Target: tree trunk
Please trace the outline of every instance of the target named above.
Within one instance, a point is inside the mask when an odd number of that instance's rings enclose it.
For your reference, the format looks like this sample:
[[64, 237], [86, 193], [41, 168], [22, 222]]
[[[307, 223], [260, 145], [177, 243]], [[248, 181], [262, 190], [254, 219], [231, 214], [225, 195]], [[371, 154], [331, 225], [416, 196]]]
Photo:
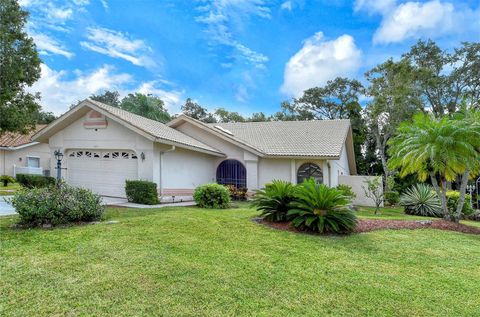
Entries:
[[468, 180], [470, 176], [470, 170], [466, 169], [465, 173], [462, 176], [461, 183], [459, 191], [460, 191], [460, 196], [457, 207], [456, 211], [455, 222], [459, 222], [462, 216], [462, 212], [463, 208], [465, 202], [466, 190], [468, 184]]
[[384, 173], [384, 192], [388, 192], [390, 190], [388, 186], [388, 181], [387, 181], [390, 174], [390, 170], [388, 168], [387, 158], [385, 152], [387, 137], [385, 135], [382, 142], [380, 134], [379, 132], [376, 133], [376, 140], [377, 148], [379, 152]]
[[436, 193], [439, 198], [441, 202], [441, 206], [444, 217], [445, 218], [447, 219], [449, 215], [448, 214], [448, 210], [446, 198], [446, 191], [442, 190], [439, 185], [435, 174], [434, 173], [430, 173], [430, 175], [431, 181]]

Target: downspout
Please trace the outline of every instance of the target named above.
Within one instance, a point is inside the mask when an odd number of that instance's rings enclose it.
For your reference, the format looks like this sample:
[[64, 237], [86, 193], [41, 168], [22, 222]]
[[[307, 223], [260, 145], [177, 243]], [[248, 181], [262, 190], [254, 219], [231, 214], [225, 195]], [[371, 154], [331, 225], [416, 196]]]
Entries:
[[331, 187], [331, 167], [330, 162], [331, 161], [327, 160], [328, 176], [328, 186]]
[[163, 186], [163, 156], [165, 153], [172, 152], [176, 150], [176, 146], [172, 145], [172, 146], [170, 149], [162, 151], [160, 151], [160, 188], [160, 195], [162, 194]]

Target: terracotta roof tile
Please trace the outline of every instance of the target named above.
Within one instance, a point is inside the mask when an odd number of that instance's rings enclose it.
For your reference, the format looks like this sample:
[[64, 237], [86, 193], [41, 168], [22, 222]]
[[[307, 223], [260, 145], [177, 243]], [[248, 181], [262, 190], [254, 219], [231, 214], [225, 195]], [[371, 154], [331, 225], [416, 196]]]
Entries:
[[35, 129], [26, 134], [7, 132], [1, 135], [0, 136], [0, 147], [16, 147], [30, 143], [32, 143], [32, 139], [31, 141], [32, 136], [44, 128], [47, 125], [39, 125], [41, 124], [37, 125]]

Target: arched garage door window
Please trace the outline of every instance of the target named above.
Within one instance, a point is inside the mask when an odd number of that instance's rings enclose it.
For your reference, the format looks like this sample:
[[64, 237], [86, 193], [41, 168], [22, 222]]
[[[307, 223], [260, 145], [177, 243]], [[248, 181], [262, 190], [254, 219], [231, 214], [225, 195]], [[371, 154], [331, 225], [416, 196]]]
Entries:
[[298, 170], [297, 175], [297, 182], [298, 184], [302, 183], [305, 179], [311, 178], [315, 179], [316, 182], [322, 184], [323, 182], [323, 173], [321, 168], [317, 165], [313, 163], [304, 163], [306, 164], [302, 164]]
[[233, 185], [238, 188], [246, 188], [246, 169], [243, 164], [236, 160], [224, 160], [218, 167], [216, 173], [216, 179], [218, 184], [227, 185]]

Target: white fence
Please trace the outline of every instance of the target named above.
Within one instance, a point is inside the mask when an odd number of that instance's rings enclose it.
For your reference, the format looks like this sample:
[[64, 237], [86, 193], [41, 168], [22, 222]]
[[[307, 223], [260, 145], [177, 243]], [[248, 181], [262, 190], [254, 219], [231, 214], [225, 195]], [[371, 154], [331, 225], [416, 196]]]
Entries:
[[43, 175], [43, 170], [40, 166], [39, 168], [33, 167], [22, 167], [14, 165], [13, 177], [14, 176], [15, 178], [17, 174], [30, 174]]
[[[375, 207], [375, 204], [373, 200], [367, 197], [363, 188], [364, 187], [368, 186], [364, 183], [368, 180], [375, 178], [379, 176], [362, 176], [340, 175], [339, 178], [339, 184], [343, 184], [351, 186], [353, 191], [356, 195], [356, 197], [353, 201], [353, 205]], [[383, 182], [381, 179], [381, 189], [383, 192]]]

